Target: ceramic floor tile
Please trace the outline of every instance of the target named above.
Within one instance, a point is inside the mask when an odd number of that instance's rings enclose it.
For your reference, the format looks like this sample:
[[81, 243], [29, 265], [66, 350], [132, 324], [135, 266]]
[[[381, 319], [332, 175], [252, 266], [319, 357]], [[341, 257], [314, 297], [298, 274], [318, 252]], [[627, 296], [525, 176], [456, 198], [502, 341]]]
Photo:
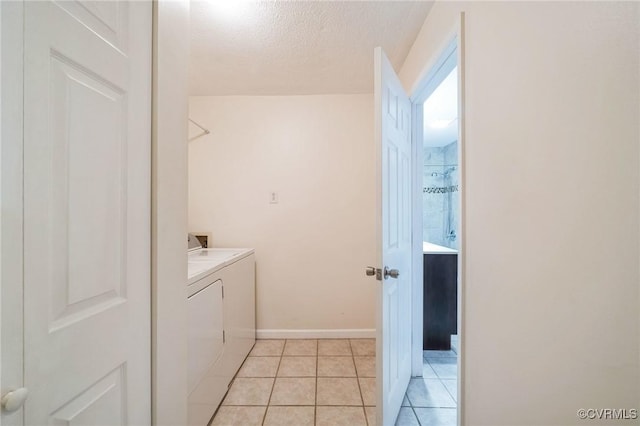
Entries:
[[316, 357], [288, 356], [283, 356], [277, 374], [278, 377], [316, 377]]
[[356, 372], [353, 357], [337, 356], [332, 357], [324, 356], [318, 356], [318, 369], [317, 373], [318, 377], [356, 377]]
[[363, 402], [365, 406], [376, 406], [376, 378], [359, 378], [360, 390], [361, 390]]
[[408, 407], [401, 407], [397, 418], [394, 426], [420, 426], [420, 425], [412, 408]]
[[375, 356], [376, 354], [375, 339], [351, 339], [350, 341], [353, 352], [354, 355], [359, 356]]
[[317, 405], [329, 405], [342, 406], [355, 405], [362, 406], [363, 404], [357, 379], [353, 378], [319, 378], [317, 380]]
[[437, 376], [441, 379], [457, 379], [457, 358], [449, 357], [439, 357], [437, 358], [427, 358], [428, 362], [435, 372]]
[[457, 414], [455, 408], [414, 408], [416, 414], [420, 423], [423, 425], [446, 426], [457, 426]]
[[352, 354], [350, 345], [348, 339], [322, 339], [318, 341], [318, 356], [351, 356]]
[[264, 426], [314, 426], [315, 416], [315, 407], [311, 406], [269, 406], [264, 420]]
[[281, 356], [283, 351], [285, 340], [257, 340], [249, 356]]
[[429, 363], [425, 360], [423, 366], [423, 378], [438, 378], [438, 377], [433, 369]]
[[318, 406], [316, 409], [316, 426], [368, 426], [363, 407], [337, 406], [327, 407], [329, 406]]
[[375, 377], [376, 360], [375, 356], [368, 356], [364, 357], [358, 356], [354, 356], [354, 360], [356, 367], [358, 377]]
[[458, 355], [452, 350], [424, 350], [423, 353], [423, 358], [427, 359], [429, 358], [450, 357], [455, 357]]
[[439, 379], [412, 378], [410, 381], [407, 393], [410, 402], [413, 407], [456, 407], [456, 403]]
[[273, 384], [274, 378], [236, 378], [228, 392], [222, 404], [223, 405], [242, 405], [246, 406], [261, 405], [267, 406]]
[[365, 407], [365, 412], [368, 425], [369, 426], [376, 426], [376, 407]]
[[278, 367], [280, 361], [280, 357], [253, 357], [251, 356], [246, 358], [246, 359], [238, 373], [237, 377], [275, 377]]
[[442, 379], [441, 381], [454, 400], [455, 401], [457, 402], [457, 380], [453, 379]]
[[316, 378], [282, 378], [278, 377], [275, 382], [270, 402], [271, 405], [295, 406], [293, 405], [309, 405], [313, 406], [315, 404], [316, 382]]
[[293, 339], [291, 340], [287, 340], [285, 346], [284, 351], [284, 355], [289, 356], [317, 356], [317, 340], [301, 339]]
[[249, 407], [245, 406], [241, 407], [231, 406], [221, 406], [215, 416], [210, 426], [236, 426], [240, 425], [247, 426], [258, 426], [262, 425], [264, 414], [267, 407]]
[[405, 407], [409, 407], [410, 405], [410, 403], [406, 395], [405, 395], [403, 399], [403, 401], [401, 405], [401, 406]]

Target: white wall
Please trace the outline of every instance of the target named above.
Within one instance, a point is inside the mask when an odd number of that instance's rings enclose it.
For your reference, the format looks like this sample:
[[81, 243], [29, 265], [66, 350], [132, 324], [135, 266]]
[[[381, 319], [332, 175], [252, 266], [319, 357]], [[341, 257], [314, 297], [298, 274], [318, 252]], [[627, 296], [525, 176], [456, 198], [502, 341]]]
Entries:
[[[373, 116], [373, 95], [323, 95], [319, 96], [225, 97], [190, 97], [190, 117], [211, 130], [211, 134], [189, 143], [189, 231], [212, 231], [214, 247], [255, 247], [257, 267], [257, 329], [262, 330], [371, 330], [375, 328], [375, 280], [365, 277], [364, 267], [375, 262], [375, 210]], [[278, 192], [279, 204], [270, 204], [270, 191]]]
[[153, 425], [183, 425], [187, 423], [187, 332], [186, 289], [187, 267], [186, 263], [187, 203], [187, 152], [188, 86], [187, 67], [189, 56], [189, 0], [161, 0], [154, 3], [154, 47], [152, 166], [152, 408]]
[[639, 331], [639, 96], [639, 4], [603, 2], [506, 2], [478, 3], [437, 2], [433, 8], [400, 74], [406, 88], [414, 88], [427, 66], [445, 44], [460, 11], [466, 11], [466, 145], [465, 152], [466, 176], [462, 188], [465, 206], [466, 329], [464, 401], [465, 423], [470, 425], [579, 424], [575, 411], [580, 408], [637, 408], [640, 400]]

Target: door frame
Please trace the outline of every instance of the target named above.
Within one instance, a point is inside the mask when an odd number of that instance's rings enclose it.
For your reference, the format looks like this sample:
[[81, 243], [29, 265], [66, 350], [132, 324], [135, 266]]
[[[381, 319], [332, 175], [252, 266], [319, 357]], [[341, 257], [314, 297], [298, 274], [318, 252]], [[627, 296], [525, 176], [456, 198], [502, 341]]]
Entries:
[[[23, 160], [23, 98], [24, 2], [0, 2], [0, 51], [2, 68], [0, 74], [1, 107], [0, 112], [0, 180], [1, 184], [0, 197], [1, 212], [0, 221], [1, 244], [0, 283], [0, 367], [4, 364], [5, 368], [0, 369], [0, 391], [3, 395], [7, 391], [23, 386]], [[0, 414], [0, 424], [22, 425], [24, 423], [23, 410], [21, 409], [10, 415]], [[10, 364], [12, 369], [5, 367]]]
[[[424, 311], [423, 300], [423, 218], [422, 214], [423, 158], [422, 140], [423, 130], [423, 105], [440, 81], [435, 80], [440, 69], [453, 54], [457, 60], [458, 74], [458, 153], [461, 187], [466, 189], [465, 152], [466, 148], [465, 131], [465, 60], [465, 38], [464, 28], [465, 16], [463, 11], [442, 44], [429, 59], [422, 76], [410, 95], [412, 106], [412, 174], [413, 190], [412, 209], [413, 216], [412, 231], [412, 349], [412, 377], [421, 377], [423, 373], [423, 315]], [[466, 206], [465, 199], [467, 194], [457, 193], [460, 199], [459, 236], [460, 247], [458, 251], [458, 301], [458, 354], [457, 421], [459, 425], [464, 424], [464, 391], [465, 303], [465, 265], [466, 241], [465, 222]]]

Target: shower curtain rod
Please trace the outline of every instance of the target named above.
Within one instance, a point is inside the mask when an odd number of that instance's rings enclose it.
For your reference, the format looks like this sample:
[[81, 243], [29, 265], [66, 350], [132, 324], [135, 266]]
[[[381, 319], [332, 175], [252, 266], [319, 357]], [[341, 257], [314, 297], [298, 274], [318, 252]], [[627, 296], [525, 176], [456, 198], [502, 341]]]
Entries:
[[190, 118], [188, 118], [189, 121], [202, 130], [202, 133], [199, 134], [193, 137], [188, 139], [189, 143], [190, 142], [200, 137], [210, 134], [210, 131], [204, 127], [197, 123], [197, 122]]

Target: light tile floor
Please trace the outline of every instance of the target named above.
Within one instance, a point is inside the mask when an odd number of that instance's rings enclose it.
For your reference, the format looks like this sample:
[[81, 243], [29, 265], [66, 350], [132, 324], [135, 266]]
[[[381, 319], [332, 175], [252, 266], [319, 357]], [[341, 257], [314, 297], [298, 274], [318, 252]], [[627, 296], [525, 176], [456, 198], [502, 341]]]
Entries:
[[412, 378], [406, 393], [397, 421], [395, 426], [455, 426], [457, 422], [457, 354], [458, 340], [455, 334], [452, 338], [452, 349], [448, 351], [423, 351], [423, 377]]
[[[317, 340], [258, 340], [236, 376], [227, 394], [212, 421], [212, 426], [249, 426], [253, 425], [284, 426], [326, 425], [331, 426], [375, 426], [375, 339], [322, 339]], [[412, 378], [396, 424], [400, 426], [417, 425], [447, 426], [456, 424], [456, 388], [457, 378], [456, 361], [457, 357], [455, 348], [451, 351], [424, 351], [424, 378]]]

